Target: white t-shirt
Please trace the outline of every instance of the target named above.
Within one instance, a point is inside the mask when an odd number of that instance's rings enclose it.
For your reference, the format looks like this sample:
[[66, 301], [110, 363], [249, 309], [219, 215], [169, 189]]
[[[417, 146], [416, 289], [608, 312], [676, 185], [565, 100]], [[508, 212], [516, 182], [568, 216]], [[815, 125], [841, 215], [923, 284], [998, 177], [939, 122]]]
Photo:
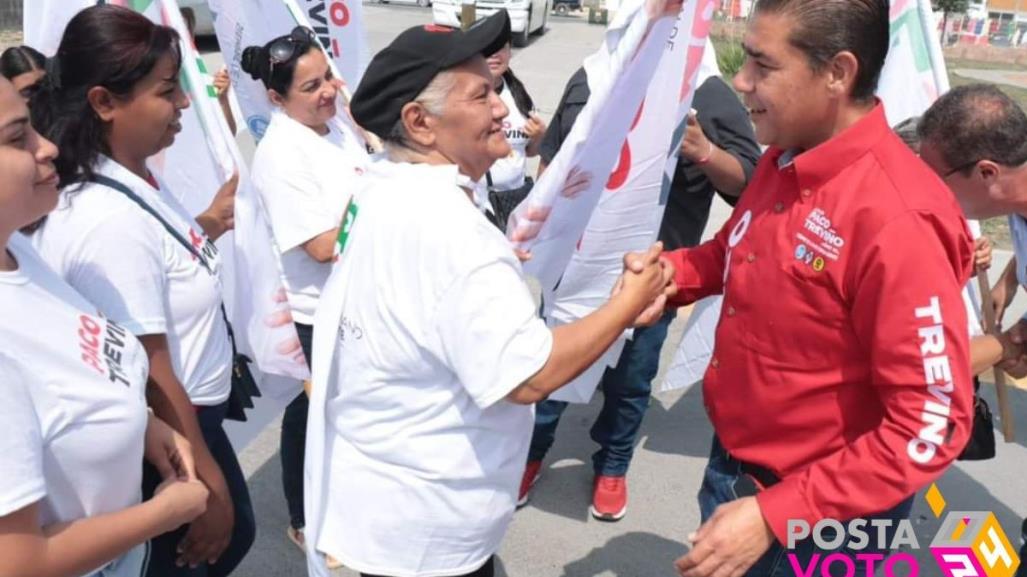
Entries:
[[[0, 517], [39, 501], [41, 526], [117, 511], [139, 503], [144, 440], [147, 418], [145, 395], [148, 366], [144, 348], [127, 330], [103, 319], [92, 306], [43, 263], [25, 238], [15, 233], [8, 246], [18, 263], [17, 271], [0, 272], [0, 315], [5, 320], [0, 327], [0, 399], [0, 420], [4, 430], [0, 443]], [[141, 561], [133, 572], [126, 566], [117, 575], [139, 575]], [[125, 559], [139, 557], [134, 553], [116, 564], [122, 568]]]
[[406, 577], [452, 576], [477, 570], [498, 548], [512, 517], [533, 425], [533, 408], [508, 402], [504, 397], [543, 367], [551, 353], [552, 335], [536, 314], [536, 307], [508, 241], [489, 223], [456, 183], [463, 180], [454, 166], [411, 165], [380, 161], [370, 166], [354, 193], [358, 211], [345, 251], [325, 290], [315, 325], [315, 339], [334, 354], [314, 363], [331, 363], [322, 401], [316, 392], [310, 414], [324, 414], [325, 443], [322, 454], [307, 449], [308, 478], [324, 479], [321, 493], [307, 491], [307, 527], [318, 526], [317, 547], [361, 572]]
[[222, 300], [218, 251], [178, 201], [108, 158], [101, 158], [95, 172], [113, 178], [131, 189], [205, 255], [213, 275], [183, 246], [173, 238], [156, 219], [119, 191], [91, 182], [80, 188], [73, 186], [63, 192], [57, 208], [48, 217], [43, 227], [32, 236], [39, 253], [63, 278], [105, 314], [135, 335], [166, 334], [174, 369], [194, 406], [218, 405], [227, 399], [231, 388], [231, 346], [220, 307]]
[[506, 138], [511, 147], [511, 153], [507, 156], [496, 161], [488, 171], [491, 176], [493, 188], [497, 190], [511, 190], [524, 186], [527, 163], [526, 149], [531, 140], [523, 130], [528, 119], [518, 110], [509, 86], [505, 85], [499, 95], [509, 110], [509, 114], [503, 121], [503, 127]]
[[323, 137], [277, 110], [273, 114], [267, 131], [257, 148], [253, 162], [252, 179], [260, 197], [265, 216], [271, 227], [279, 260], [279, 267], [294, 320], [303, 324], [311, 325], [321, 290], [331, 270], [331, 263], [316, 262], [302, 247], [304, 243], [323, 233], [338, 227], [353, 188], [353, 179], [364, 171], [367, 156], [357, 140], [331, 125], [329, 134]]

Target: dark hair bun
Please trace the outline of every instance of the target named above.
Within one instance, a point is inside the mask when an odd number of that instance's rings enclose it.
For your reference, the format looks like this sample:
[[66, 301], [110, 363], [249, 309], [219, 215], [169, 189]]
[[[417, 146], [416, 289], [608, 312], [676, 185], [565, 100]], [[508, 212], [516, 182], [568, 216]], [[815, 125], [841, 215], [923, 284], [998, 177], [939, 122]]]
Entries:
[[262, 64], [267, 59], [263, 56], [264, 48], [257, 46], [249, 46], [243, 51], [241, 59], [241, 66], [243, 71], [250, 75], [251, 78], [258, 81], [262, 80]]

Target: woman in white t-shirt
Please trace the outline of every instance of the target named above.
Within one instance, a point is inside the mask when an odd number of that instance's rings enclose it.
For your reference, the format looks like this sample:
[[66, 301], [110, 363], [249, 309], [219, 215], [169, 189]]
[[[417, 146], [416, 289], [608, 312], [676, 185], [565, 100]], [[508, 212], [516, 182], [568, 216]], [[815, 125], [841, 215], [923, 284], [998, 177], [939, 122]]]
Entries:
[[494, 53], [509, 34], [509, 19], [502, 11], [461, 32], [430, 25], [406, 30], [373, 58], [350, 104], [357, 123], [384, 139], [386, 154], [359, 179], [341, 239], [341, 257], [323, 292], [315, 320], [312, 393], [306, 469], [308, 569], [313, 577], [327, 574], [317, 552], [331, 554], [366, 577], [493, 577], [494, 556], [512, 518], [533, 424], [533, 405], [582, 373], [634, 322], [653, 323], [660, 315], [674, 271], [659, 262], [660, 245], [626, 260], [631, 266], [609, 302], [582, 320], [550, 330], [539, 317], [511, 244], [473, 205], [473, 188], [494, 161], [510, 153], [501, 125], [508, 110], [495, 93], [484, 55]]
[[[364, 141], [346, 124], [337, 120], [337, 101], [339, 85], [313, 31], [298, 26], [291, 33], [272, 40], [263, 46], [251, 46], [242, 51], [241, 66], [252, 78], [263, 83], [274, 109], [269, 126], [258, 146], [253, 160], [252, 179], [271, 228], [281, 276], [296, 329], [308, 364], [310, 360], [313, 316], [324, 284], [330, 272], [340, 223], [356, 178], [363, 170], [368, 160]], [[297, 546], [304, 547], [303, 468], [308, 407], [308, 398], [302, 391], [286, 408], [282, 423], [280, 452], [283, 474], [283, 486], [290, 517], [287, 535]]]
[[521, 81], [516, 77], [510, 66], [512, 54], [510, 38], [508, 38], [501, 49], [487, 57], [487, 63], [494, 80], [494, 89], [510, 112], [503, 122], [503, 130], [511, 149], [508, 155], [497, 160], [486, 174], [486, 178], [493, 191], [514, 191], [531, 185], [531, 179], [526, 175], [527, 159], [538, 155], [540, 145], [546, 129], [546, 124], [535, 112], [534, 102]]
[[[247, 483], [222, 425], [231, 389], [232, 349], [223, 312], [219, 253], [212, 242], [232, 226], [236, 178], [218, 191], [210, 208], [194, 219], [176, 198], [197, 192], [170, 191], [148, 171], [148, 160], [170, 146], [180, 128], [180, 114], [190, 104], [179, 83], [180, 54], [177, 34], [126, 8], [102, 4], [80, 11], [68, 24], [55, 57], [55, 66], [32, 104], [34, 121], [43, 133], [53, 138], [61, 151], [56, 163], [63, 190], [57, 207], [32, 237], [42, 257], [71, 285], [142, 342], [148, 356], [150, 385], [146, 395], [156, 414], [185, 435], [194, 448], [197, 474], [211, 491], [206, 512], [188, 526], [154, 539], [148, 575], [228, 576], [240, 562], [256, 536]], [[153, 469], [144, 472], [144, 493], [151, 493], [160, 481]]]
[[[10, 82], [0, 78], [0, 247], [0, 316], [6, 320], [0, 328], [0, 424], [0, 568], [0, 575], [24, 574], [27, 567], [35, 577], [78, 575], [120, 577], [141, 576], [147, 553], [146, 540], [196, 518], [204, 509], [208, 491], [195, 477], [189, 443], [145, 409], [147, 361], [139, 342], [121, 327], [108, 320], [45, 265], [18, 230], [44, 216], [57, 202], [56, 148], [33, 130], [28, 120], [28, 110]], [[141, 461], [144, 457], [158, 468], [166, 480], [153, 499], [140, 503]]]

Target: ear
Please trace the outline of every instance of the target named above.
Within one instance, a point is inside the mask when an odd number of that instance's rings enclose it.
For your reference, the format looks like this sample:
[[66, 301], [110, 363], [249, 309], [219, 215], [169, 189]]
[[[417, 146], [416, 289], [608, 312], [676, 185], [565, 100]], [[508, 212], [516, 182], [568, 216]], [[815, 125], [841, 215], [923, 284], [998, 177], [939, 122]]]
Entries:
[[859, 70], [859, 62], [855, 55], [849, 51], [843, 51], [834, 56], [828, 66], [826, 71], [827, 73], [828, 91], [836, 98], [851, 97]]
[[115, 114], [117, 101], [116, 97], [106, 88], [99, 86], [93, 86], [87, 93], [87, 100], [94, 111], [103, 122], [111, 122]]
[[284, 97], [276, 91], [272, 89], [268, 89], [267, 94], [270, 101], [273, 105], [280, 107], [284, 107], [285, 103], [285, 97]]
[[993, 161], [985, 159], [978, 162], [974, 169], [975, 174], [979, 174], [980, 176], [985, 182], [990, 184], [996, 182], [1002, 173], [1001, 167]]
[[409, 138], [415, 143], [424, 147], [430, 147], [436, 143], [436, 117], [430, 114], [423, 104], [415, 101], [407, 103], [401, 110], [400, 117]]

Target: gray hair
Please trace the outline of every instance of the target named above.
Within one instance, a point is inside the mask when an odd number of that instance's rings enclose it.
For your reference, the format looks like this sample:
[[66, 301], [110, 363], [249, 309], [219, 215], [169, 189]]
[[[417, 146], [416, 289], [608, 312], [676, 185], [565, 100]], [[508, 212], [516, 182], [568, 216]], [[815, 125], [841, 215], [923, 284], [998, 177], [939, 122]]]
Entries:
[[920, 116], [914, 116], [902, 121], [893, 128], [894, 131], [913, 152], [919, 154], [921, 145], [921, 139], [918, 132], [920, 121]]
[[[447, 97], [456, 85], [456, 77], [451, 71], [445, 70], [436, 75], [432, 80], [413, 101], [420, 103], [430, 114], [438, 116], [443, 114]], [[409, 148], [409, 136], [403, 123], [403, 118], [398, 118], [388, 134], [381, 135], [386, 151], [392, 155], [401, 154], [404, 150]]]

